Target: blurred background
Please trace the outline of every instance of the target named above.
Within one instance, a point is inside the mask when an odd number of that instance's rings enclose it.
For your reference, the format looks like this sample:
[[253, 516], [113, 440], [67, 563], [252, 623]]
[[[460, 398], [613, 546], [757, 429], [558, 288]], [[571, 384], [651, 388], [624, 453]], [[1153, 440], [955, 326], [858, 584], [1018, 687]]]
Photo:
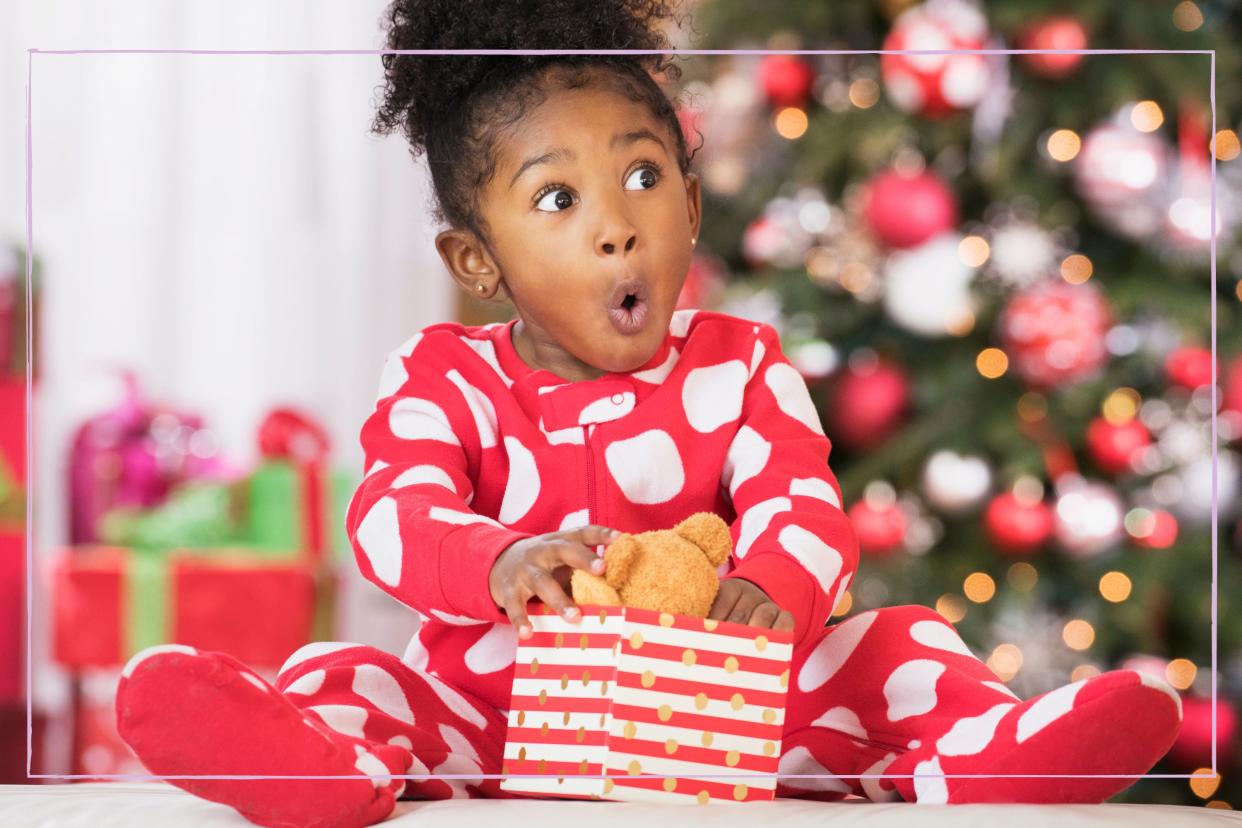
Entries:
[[[902, 602], [934, 606], [1022, 697], [1113, 668], [1136, 668], [1164, 677], [1183, 694], [1184, 731], [1156, 774], [1220, 769], [1218, 778], [1141, 781], [1117, 800], [1237, 807], [1242, 801], [1237, 710], [1242, 698], [1242, 530], [1238, 510], [1242, 416], [1242, 180], [1239, 4], [1188, 0], [1143, 4], [876, 0], [849, 4], [701, 0], [673, 42], [691, 49], [1217, 49], [1214, 98], [1209, 55], [752, 55], [684, 57], [674, 94], [704, 187], [705, 223], [681, 302], [772, 323], [819, 405], [864, 559], [835, 616]], [[23, 525], [25, 497], [34, 498], [34, 764], [36, 773], [141, 773], [111, 728], [111, 694], [128, 653], [166, 639], [229, 650], [269, 673], [302, 641], [334, 637], [399, 650], [412, 627], [406, 610], [356, 577], [340, 514], [361, 472], [357, 432], [372, 403], [382, 357], [419, 327], [448, 318], [475, 324], [511, 319], [512, 307], [457, 295], [433, 248], [425, 175], [399, 138], [368, 135], [382, 69], [377, 55], [35, 55], [33, 69], [34, 464], [23, 463], [26, 48], [378, 49], [382, 3], [101, 3], [25, 2], [0, 10], [3, 204], [0, 261], [0, 360], [5, 398], [0, 443], [0, 739], [7, 782], [24, 777]], [[1217, 243], [1215, 286], [1209, 265], [1213, 229]]]

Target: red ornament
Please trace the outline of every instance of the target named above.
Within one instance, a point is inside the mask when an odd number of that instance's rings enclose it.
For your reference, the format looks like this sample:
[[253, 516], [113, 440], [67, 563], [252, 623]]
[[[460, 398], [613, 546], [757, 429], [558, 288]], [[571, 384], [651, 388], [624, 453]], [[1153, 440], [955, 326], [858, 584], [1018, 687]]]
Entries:
[[1211, 383], [1213, 363], [1210, 349], [1194, 346], [1184, 346], [1173, 351], [1167, 358], [1164, 366], [1167, 380], [1173, 384], [1191, 390]]
[[844, 372], [837, 384], [833, 404], [828, 407], [832, 439], [853, 450], [863, 450], [882, 443], [903, 421], [909, 397], [909, 382], [903, 370], [895, 364], [882, 360], [866, 367], [851, 367]]
[[907, 248], [915, 247], [954, 226], [957, 220], [957, 206], [953, 193], [943, 179], [929, 170], [913, 175], [905, 175], [893, 170], [887, 170], [876, 175], [868, 182], [864, 199], [863, 213], [868, 224], [878, 238], [890, 247]]
[[1002, 312], [998, 325], [1000, 339], [1017, 376], [1034, 388], [1046, 389], [1090, 378], [1104, 366], [1109, 356], [1103, 340], [1111, 323], [1111, 312], [1105, 296], [1091, 283], [1074, 285], [1058, 280], [1045, 280], [1014, 296]]
[[1224, 384], [1222, 406], [1224, 410], [1236, 412], [1242, 415], [1242, 356], [1237, 356], [1226, 367], [1222, 380]]
[[896, 505], [876, 505], [864, 499], [856, 502], [847, 510], [847, 514], [854, 528], [861, 551], [875, 557], [886, 557], [901, 549], [906, 529], [906, 520], [904, 515]]
[[1123, 423], [1113, 423], [1102, 417], [1097, 417], [1089, 425], [1086, 432], [1086, 442], [1088, 452], [1096, 466], [1107, 474], [1116, 475], [1132, 471], [1131, 463], [1136, 453], [1151, 444], [1151, 436], [1147, 429], [1138, 419], [1132, 419]]
[[[990, 76], [982, 54], [895, 54], [890, 52], [881, 55], [881, 74], [888, 97], [900, 109], [936, 119], [972, 107], [981, 101]], [[898, 16], [882, 45], [883, 50], [971, 50], [983, 48], [988, 35], [986, 21], [978, 10], [963, 1], [917, 5]]]
[[[1183, 697], [1183, 719], [1180, 731], [1167, 756], [1174, 765], [1191, 771], [1203, 767], [1211, 767], [1212, 741], [1212, 701], [1210, 697], [1188, 695]], [[1235, 757], [1237, 720], [1236, 705], [1229, 698], [1218, 695], [1216, 701], [1216, 747], [1217, 767], [1223, 769], [1231, 766]]]
[[1025, 500], [1010, 492], [1003, 492], [990, 502], [984, 514], [984, 527], [990, 542], [1003, 552], [1013, 557], [1025, 557], [1037, 550], [1051, 538], [1054, 525], [1054, 516], [1051, 507], [1042, 500]]
[[1151, 510], [1148, 517], [1138, 522], [1136, 529], [1130, 533], [1136, 545], [1144, 548], [1159, 549], [1165, 549], [1173, 545], [1177, 538], [1179, 529], [1176, 517], [1166, 510]]
[[809, 99], [815, 76], [814, 69], [804, 60], [796, 56], [775, 54], [765, 56], [759, 66], [759, 82], [768, 100], [773, 107], [804, 106]]
[[[1019, 49], [1080, 50], [1087, 48], [1088, 38], [1086, 30], [1079, 18], [1070, 15], [1057, 15], [1038, 20], [1023, 31], [1016, 40]], [[1045, 78], [1060, 79], [1072, 74], [1081, 65], [1083, 54], [1045, 53], [1021, 55], [1023, 62], [1032, 73]]]

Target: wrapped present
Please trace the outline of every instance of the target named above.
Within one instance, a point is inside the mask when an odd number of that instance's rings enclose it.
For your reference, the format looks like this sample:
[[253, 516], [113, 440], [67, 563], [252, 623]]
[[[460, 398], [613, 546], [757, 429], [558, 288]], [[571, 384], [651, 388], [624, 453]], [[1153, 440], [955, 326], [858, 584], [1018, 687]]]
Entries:
[[518, 645], [503, 764], [502, 789], [510, 792], [587, 799], [700, 802], [769, 800], [774, 797], [792, 649], [792, 633], [634, 608], [582, 605], [582, 621], [571, 624], [545, 607], [531, 605], [532, 636]]
[[261, 554], [299, 550], [313, 561], [323, 561], [332, 552], [350, 548], [344, 527], [345, 512], [354, 487], [350, 476], [328, 470], [326, 460], [330, 447], [326, 432], [308, 417], [292, 409], [280, 408], [271, 412], [260, 426], [258, 438], [260, 453], [265, 458], [246, 479], [244, 534], [246, 544]]
[[124, 398], [117, 406], [86, 421], [75, 434], [68, 459], [70, 520], [69, 535], [70, 543], [89, 544], [101, 542], [100, 525], [104, 515], [117, 507], [146, 509], [162, 502], [174, 488], [187, 481], [197, 479], [228, 479], [235, 475], [219, 455], [216, 436], [204, 426], [199, 416], [149, 404], [140, 392], [136, 378], [126, 374]]
[[239, 521], [238, 487], [232, 485], [208, 481], [191, 481], [172, 492], [164, 502], [148, 510], [125, 507], [114, 509], [105, 514], [100, 523], [99, 532], [102, 544], [150, 549], [187, 548], [201, 549], [223, 548], [242, 543]]
[[173, 642], [205, 649], [226, 651], [247, 663], [260, 667], [279, 665], [297, 648], [330, 632], [323, 629], [330, 596], [335, 594], [335, 573], [327, 572], [300, 558], [278, 561], [255, 559], [247, 549], [147, 551], [116, 547], [75, 547], [54, 558], [51, 570], [53, 606], [53, 656], [59, 663], [73, 668], [121, 665], [145, 646]]

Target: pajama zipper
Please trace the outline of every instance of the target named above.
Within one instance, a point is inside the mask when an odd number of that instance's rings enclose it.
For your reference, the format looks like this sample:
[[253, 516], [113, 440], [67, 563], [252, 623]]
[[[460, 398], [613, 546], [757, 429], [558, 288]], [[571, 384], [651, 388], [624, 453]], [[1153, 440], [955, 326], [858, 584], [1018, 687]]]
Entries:
[[595, 478], [592, 447], [590, 440], [590, 425], [583, 426], [587, 459], [588, 523], [593, 525], [596, 521], [597, 510], [596, 503]]

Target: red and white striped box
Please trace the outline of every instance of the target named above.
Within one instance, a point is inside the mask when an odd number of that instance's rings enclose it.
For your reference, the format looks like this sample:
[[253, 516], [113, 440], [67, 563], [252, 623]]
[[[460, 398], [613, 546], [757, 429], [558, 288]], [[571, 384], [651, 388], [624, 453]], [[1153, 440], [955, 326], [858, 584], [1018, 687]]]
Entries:
[[770, 800], [774, 798], [792, 650], [792, 633], [634, 608], [582, 605], [583, 620], [573, 625], [542, 605], [532, 604], [529, 614], [534, 634], [518, 645], [502, 773], [536, 775], [525, 778], [505, 777], [500, 788], [510, 792], [571, 798], [631, 801], [689, 802]]

